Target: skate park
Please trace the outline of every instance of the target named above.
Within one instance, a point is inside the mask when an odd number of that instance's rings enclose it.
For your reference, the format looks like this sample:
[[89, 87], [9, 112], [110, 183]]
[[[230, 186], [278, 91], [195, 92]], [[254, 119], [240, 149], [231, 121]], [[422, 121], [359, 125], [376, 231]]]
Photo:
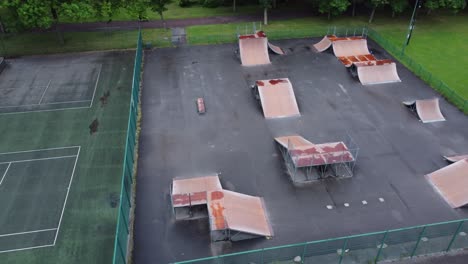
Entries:
[[[273, 41], [275, 45], [286, 51], [286, 55], [269, 54], [269, 64], [245, 67], [233, 52], [240, 47], [238, 43], [206, 46], [190, 46], [146, 51], [142, 101], [143, 115], [138, 179], [139, 189], [137, 218], [136, 243], [144, 254], [136, 255], [137, 260], [147, 262], [158, 260], [167, 263], [301, 242], [466, 218], [468, 214], [465, 208], [453, 209], [431, 185], [425, 176], [450, 164], [442, 157], [466, 153], [468, 148], [468, 125], [466, 116], [443, 98], [371, 40], [367, 39], [369, 51], [378, 59], [393, 59], [401, 82], [362, 85], [333, 53], [313, 51], [309, 46], [319, 42], [321, 38]], [[271, 239], [260, 238], [242, 241], [211, 242], [209, 220], [175, 221], [170, 200], [170, 185], [175, 177], [187, 178], [218, 174], [223, 189], [248, 195], [262, 197], [274, 235]], [[285, 163], [275, 137], [297, 134], [314, 143], [340, 142], [350, 137], [359, 149], [351, 177], [339, 179], [329, 177], [305, 186], [295, 186], [286, 172]], [[301, 116], [266, 119], [261, 106], [252, 94], [251, 86], [260, 80], [273, 80], [289, 78]], [[446, 122], [424, 123], [401, 102], [437, 98]], [[195, 100], [200, 97], [204, 98], [207, 113], [200, 115], [196, 112]]]

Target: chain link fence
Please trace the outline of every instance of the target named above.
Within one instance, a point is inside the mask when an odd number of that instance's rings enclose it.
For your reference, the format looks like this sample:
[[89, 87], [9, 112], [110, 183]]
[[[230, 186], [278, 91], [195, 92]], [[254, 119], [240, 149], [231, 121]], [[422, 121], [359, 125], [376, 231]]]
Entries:
[[381, 261], [398, 260], [424, 255], [468, 248], [468, 219], [459, 220], [411, 227], [344, 237], [308, 242], [242, 252], [180, 262], [175, 264], [233, 264], [244, 263], [267, 264], [286, 264], [301, 263], [305, 264], [320, 263], [376, 263]]
[[137, 150], [138, 128], [139, 108], [140, 82], [142, 66], [142, 58], [143, 54], [142, 47], [142, 35], [139, 31], [138, 37], [134, 68], [132, 89], [130, 103], [129, 117], [124, 157], [120, 199], [115, 240], [114, 249], [113, 264], [126, 264], [128, 260], [129, 248], [129, 239], [131, 239], [129, 235], [132, 228], [131, 210], [132, 204], [132, 189], [134, 177], [136, 170], [136, 165], [135, 161], [137, 157]]

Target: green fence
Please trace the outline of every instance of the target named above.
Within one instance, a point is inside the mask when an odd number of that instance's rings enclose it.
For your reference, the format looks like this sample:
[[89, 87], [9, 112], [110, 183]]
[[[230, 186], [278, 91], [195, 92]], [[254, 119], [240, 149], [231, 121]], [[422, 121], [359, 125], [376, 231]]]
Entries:
[[139, 99], [140, 82], [142, 61], [142, 36], [140, 31], [138, 37], [134, 68], [132, 89], [130, 102], [129, 117], [124, 158], [122, 181], [116, 232], [115, 239], [113, 262], [115, 264], [127, 264], [128, 245], [130, 229], [130, 211], [132, 199], [132, 186], [134, 175], [134, 167], [136, 155], [135, 151], [137, 136], [138, 103]]
[[[179, 262], [175, 264], [185, 264], [189, 263], [202, 264], [236, 264], [241, 263], [270, 264], [305, 263], [303, 264], [322, 263], [374, 263], [386, 260], [395, 260], [430, 254], [450, 251], [459, 249], [468, 248], [468, 219], [418, 226], [337, 238], [288, 245], [242, 252]], [[300, 261], [294, 262], [294, 259], [299, 257]]]
[[466, 114], [468, 114], [468, 100], [465, 99], [441, 80], [436, 77], [422, 66], [418, 63], [412, 59], [405, 53], [404, 53], [402, 48], [396, 46], [384, 38], [374, 30], [369, 28], [368, 31], [368, 36], [374, 40], [387, 51], [390, 53], [416, 75], [429, 84], [433, 88], [455, 105]]

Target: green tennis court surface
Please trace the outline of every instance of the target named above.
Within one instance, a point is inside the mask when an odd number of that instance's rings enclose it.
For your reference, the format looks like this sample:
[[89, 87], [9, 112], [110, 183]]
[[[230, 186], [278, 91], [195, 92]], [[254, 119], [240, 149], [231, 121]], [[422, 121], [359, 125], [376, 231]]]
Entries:
[[[113, 255], [125, 144], [135, 51], [116, 51], [23, 57], [14, 60], [23, 63], [22, 69], [46, 66], [32, 77], [34, 72], [21, 71], [27, 79], [16, 78], [16, 84], [24, 83], [23, 90], [16, 90], [6, 94], [19, 99], [10, 103], [18, 103], [18, 108], [13, 111], [0, 111], [0, 182], [0, 224], [0, 264], [19, 263], [23, 264], [42, 263], [111, 263]], [[44, 90], [36, 90], [31, 83], [45, 83], [52, 79], [51, 84], [44, 96], [41, 105], [25, 109], [23, 105], [38, 101]], [[95, 100], [85, 102], [81, 108], [69, 103], [63, 108], [49, 102], [92, 99], [93, 92]], [[5, 83], [0, 82], [0, 93], [4, 92]], [[94, 122], [94, 130], [89, 129]], [[54, 88], [54, 83], [61, 85]]]
[[69, 188], [72, 182], [75, 167], [78, 159], [79, 147], [70, 147], [55, 149], [35, 150], [0, 154], [0, 205], [3, 209], [0, 214], [0, 252], [30, 249], [36, 247], [54, 246], [60, 227], [62, 213], [65, 209]]

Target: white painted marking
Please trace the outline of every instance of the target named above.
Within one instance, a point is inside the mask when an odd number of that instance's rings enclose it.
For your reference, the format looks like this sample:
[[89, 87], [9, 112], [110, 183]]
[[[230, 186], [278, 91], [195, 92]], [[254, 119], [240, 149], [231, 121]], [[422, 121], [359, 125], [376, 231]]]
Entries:
[[42, 95], [38, 104], [39, 105], [41, 104], [44, 97], [50, 85], [51, 81], [51, 79], [50, 79], [44, 91], [43, 91]]
[[86, 106], [84, 107], [76, 107], [64, 108], [54, 109], [38, 110], [26, 111], [12, 112], [4, 113], [0, 113], [0, 115], [7, 115], [18, 114], [31, 113], [48, 112], [55, 111], [72, 110], [85, 109], [90, 108], [90, 106]]
[[384, 202], [385, 201], [384, 198], [379, 198], [380, 203], [381, 202]]
[[72, 172], [71, 178], [69, 184], [67, 188], [67, 190], [64, 203], [58, 225], [56, 234], [54, 240], [53, 245], [55, 245], [59, 232], [61, 225], [61, 223], [66, 205], [70, 189], [73, 179], [76, 167], [80, 152], [81, 148], [81, 146], [80, 146], [77, 153], [74, 165]]
[[10, 167], [11, 163], [12, 162], [9, 162], [7, 167], [0, 181], [0, 185], [1, 185]]
[[332, 208], [333, 210], [333, 206], [331, 205], [327, 205], [327, 207], [326, 205], [327, 209], [331, 210]]
[[58, 159], [67, 158], [75, 157], [78, 155], [70, 155], [68, 156], [59, 156], [55, 157], [41, 158], [36, 159], [20, 160], [5, 162], [0, 162], [0, 164], [13, 163], [20, 163], [33, 161], [46, 160]]
[[46, 105], [61, 104], [72, 103], [87, 102], [92, 101], [90, 100], [76, 100], [72, 101], [68, 101], [52, 102], [44, 104], [42, 105]]
[[466, 236], [467, 234], [467, 233], [462, 231], [462, 232], [459, 233], [460, 236]]
[[347, 90], [346, 90], [342, 84], [338, 84], [338, 85], [343, 92], [343, 93], [348, 94]]
[[427, 237], [423, 237], [422, 236], [421, 241], [426, 242], [429, 240]]
[[367, 201], [365, 200], [363, 200], [362, 203], [363, 205], [367, 205]]
[[71, 146], [67, 147], [59, 147], [43, 149], [39, 149], [23, 151], [18, 151], [10, 152], [0, 153], [0, 155], [9, 154], [23, 153], [34, 152], [42, 151], [53, 150], [67, 149], [72, 148], [78, 148], [81, 146]]
[[94, 91], [92, 97], [91, 102], [88, 108], [91, 107], [92, 107], [93, 102], [95, 97], [95, 95], [97, 88], [100, 76], [102, 69], [102, 65], [101, 63], [99, 70], [97, 78], [95, 85]]
[[346, 207], [349, 207], [349, 203], [344, 203], [345, 208]]
[[54, 246], [54, 244], [47, 244], [49, 245], [45, 245], [30, 247], [15, 249], [0, 251], [0, 253], [4, 253], [20, 251], [32, 249], [48, 247]]
[[45, 229], [29, 231], [13, 233], [5, 234], [1, 234], [0, 237], [14, 236], [16, 235], [29, 234], [34, 233], [45, 232], [50, 231], [57, 230], [57, 228], [51, 228], [49, 229]]

